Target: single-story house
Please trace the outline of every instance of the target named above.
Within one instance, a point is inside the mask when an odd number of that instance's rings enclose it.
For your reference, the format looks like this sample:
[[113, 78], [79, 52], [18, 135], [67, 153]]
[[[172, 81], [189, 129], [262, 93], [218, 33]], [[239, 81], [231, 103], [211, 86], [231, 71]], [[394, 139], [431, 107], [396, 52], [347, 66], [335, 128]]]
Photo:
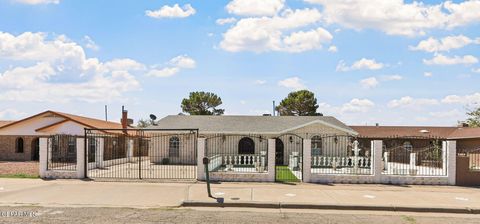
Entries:
[[[345, 156], [351, 153], [353, 139], [359, 133], [335, 118], [330, 116], [232, 116], [228, 115], [222, 116], [198, 116], [172, 115], [159, 120], [151, 129], [198, 129], [199, 137], [206, 139], [205, 154], [210, 157], [217, 156], [222, 158], [221, 164], [227, 164], [232, 162], [236, 164], [251, 164], [254, 160], [266, 155], [268, 144], [268, 139], [275, 139], [275, 161], [277, 165], [289, 165], [292, 155], [302, 155], [303, 139], [312, 138], [312, 149], [314, 153], [320, 155]], [[180, 161], [193, 157], [188, 155], [195, 155], [194, 148], [190, 147], [184, 147], [182, 136], [171, 135], [168, 147], [157, 147], [155, 151], [151, 151], [150, 155], [158, 160], [178, 157]], [[335, 150], [337, 146], [339, 150]]]
[[[0, 160], [22, 161], [39, 160], [39, 138], [55, 135], [76, 136], [84, 136], [84, 128], [100, 128], [121, 129], [123, 124], [113, 122], [53, 111], [47, 111], [16, 121], [7, 121], [0, 122]], [[77, 142], [73, 136], [64, 141], [65, 148], [72, 149], [69, 152], [74, 155]]]

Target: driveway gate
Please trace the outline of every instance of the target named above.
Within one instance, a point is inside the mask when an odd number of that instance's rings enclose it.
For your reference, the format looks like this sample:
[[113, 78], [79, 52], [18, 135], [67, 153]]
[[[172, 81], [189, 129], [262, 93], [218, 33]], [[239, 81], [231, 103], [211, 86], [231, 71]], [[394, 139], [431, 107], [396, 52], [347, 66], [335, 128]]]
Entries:
[[303, 179], [303, 138], [297, 135], [293, 134], [284, 134], [276, 138], [275, 147], [275, 181], [280, 182], [301, 182]]
[[145, 180], [149, 181], [162, 180], [193, 180], [197, 179], [197, 147], [198, 129], [170, 129], [168, 130], [162, 129], [85, 129], [85, 145], [86, 171], [87, 177], [96, 180]]

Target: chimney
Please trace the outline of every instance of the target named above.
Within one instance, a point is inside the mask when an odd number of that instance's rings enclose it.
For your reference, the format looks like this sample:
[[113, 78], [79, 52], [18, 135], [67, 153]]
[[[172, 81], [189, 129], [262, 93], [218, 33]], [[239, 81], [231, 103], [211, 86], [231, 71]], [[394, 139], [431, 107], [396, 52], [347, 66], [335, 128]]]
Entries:
[[122, 109], [122, 117], [121, 119], [122, 129], [127, 129], [128, 123], [128, 111], [123, 109], [123, 106]]
[[378, 127], [379, 127], [379, 123], [376, 123], [375, 126]]

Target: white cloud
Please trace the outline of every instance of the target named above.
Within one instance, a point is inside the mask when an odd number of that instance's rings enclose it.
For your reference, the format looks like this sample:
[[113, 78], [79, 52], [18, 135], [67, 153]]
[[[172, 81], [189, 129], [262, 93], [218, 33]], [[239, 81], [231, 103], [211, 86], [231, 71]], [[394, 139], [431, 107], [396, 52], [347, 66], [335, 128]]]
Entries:
[[338, 52], [338, 48], [337, 47], [332, 45], [332, 47], [331, 45], [328, 49], [328, 51], [334, 53]]
[[449, 95], [445, 97], [441, 100], [442, 103], [449, 104], [458, 104], [469, 105], [476, 104], [480, 103], [480, 93], [477, 92], [470, 95], [465, 95], [461, 96], [457, 95]]
[[174, 57], [174, 58], [170, 60], [170, 64], [177, 67], [182, 68], [187, 68], [191, 69], [196, 67], [196, 61], [186, 55], [179, 55], [181, 56]]
[[383, 81], [396, 81], [403, 80], [403, 77], [399, 75], [388, 75], [386, 76], [382, 76], [381, 79]]
[[468, 45], [471, 44], [475, 43], [480, 44], [480, 42], [476, 40], [471, 39], [463, 35], [459, 35], [457, 36], [448, 36], [441, 39], [440, 40], [435, 38], [431, 37], [426, 40], [421, 41], [417, 46], [412, 46], [408, 47], [412, 50], [417, 51], [435, 52], [446, 51], [448, 51], [454, 49], [458, 49]]
[[383, 68], [384, 66], [384, 64], [376, 62], [375, 59], [369, 59], [363, 58], [355, 62], [350, 66], [347, 66], [344, 61], [340, 61], [338, 65], [336, 70], [339, 71], [344, 72], [349, 71], [366, 69], [371, 70], [378, 70]]
[[166, 67], [168, 68], [158, 69], [154, 69], [150, 70], [147, 74], [147, 76], [159, 77], [163, 78], [166, 77], [170, 77], [176, 75], [180, 70], [179, 68], [175, 67]]
[[135, 74], [145, 70], [145, 66], [131, 59], [116, 59], [103, 62], [96, 58], [88, 58], [81, 46], [62, 35], [49, 39], [46, 34], [25, 32], [17, 36], [7, 33], [0, 33], [0, 58], [5, 62], [10, 63], [10, 68], [0, 72], [0, 100], [50, 102], [67, 102], [72, 100], [91, 102], [108, 101], [124, 99], [123, 94], [140, 89], [140, 83], [135, 79]]
[[59, 4], [60, 2], [60, 0], [15, 0], [16, 2], [26, 4], [32, 5], [45, 4]]
[[298, 77], [293, 77], [289, 78], [279, 81], [278, 84], [280, 86], [288, 88], [295, 90], [302, 90], [307, 88], [303, 83], [303, 81]]
[[334, 0], [303, 0], [310, 3], [319, 4], [323, 6], [323, 14], [324, 21], [330, 24], [338, 24], [344, 27], [358, 30], [365, 29], [376, 29], [391, 35], [398, 35], [411, 36], [424, 35], [428, 30], [435, 29], [444, 29], [467, 25], [473, 23], [478, 23], [480, 20], [480, 1], [476, 0], [466, 1], [459, 3], [454, 3], [450, 1], [434, 5], [430, 5], [415, 1], [406, 4], [404, 0]]
[[375, 77], [371, 77], [364, 79], [360, 81], [361, 86], [366, 89], [374, 88], [374, 87], [378, 86], [379, 82]]
[[299, 30], [300, 28], [312, 25], [320, 20], [321, 15], [317, 9], [306, 9], [296, 10], [286, 9], [279, 14], [272, 17], [260, 17], [244, 18], [240, 20], [223, 34], [223, 39], [220, 44], [221, 48], [229, 52], [252, 51], [258, 53], [272, 51], [301, 52], [311, 50], [320, 49], [323, 44], [330, 42], [333, 37], [327, 30], [320, 28], [305, 30]]
[[0, 119], [3, 120], [16, 120], [21, 118], [25, 116], [27, 114], [24, 112], [22, 112], [15, 109], [10, 108], [6, 108], [8, 109], [0, 110]]
[[84, 40], [84, 45], [85, 47], [95, 51], [98, 51], [99, 50], [99, 46], [94, 42], [92, 38], [86, 35], [85, 37], [84, 35], [83, 42]]
[[424, 76], [427, 77], [431, 77], [434, 75], [430, 72], [424, 72]]
[[286, 0], [233, 0], [225, 7], [229, 13], [244, 16], [272, 16], [277, 14], [284, 6]]
[[368, 112], [371, 108], [375, 106], [375, 104], [371, 101], [367, 99], [359, 99], [355, 98], [350, 101], [351, 102], [346, 103], [341, 107], [340, 112], [343, 113], [356, 113], [360, 112], [363, 113]]
[[171, 59], [168, 63], [168, 67], [166, 67], [159, 69], [151, 69], [147, 74], [147, 76], [158, 77], [170, 77], [175, 75], [181, 71], [183, 69], [192, 69], [196, 67], [196, 61], [186, 55], [181, 55]]
[[478, 69], [472, 69], [472, 72], [476, 73], [480, 73], [480, 68], [476, 68]]
[[399, 99], [392, 100], [386, 105], [390, 108], [417, 108], [425, 106], [438, 105], [439, 101], [435, 99], [419, 98], [413, 98], [409, 96], [404, 96], [406, 97], [402, 97]]
[[196, 11], [190, 4], [186, 4], [182, 7], [179, 6], [179, 4], [175, 4], [174, 6], [170, 6], [166, 5], [162, 6], [160, 9], [152, 11], [150, 10], [145, 11], [145, 14], [150, 17], [159, 19], [162, 18], [185, 18], [193, 15], [197, 12]]
[[442, 111], [429, 112], [429, 115], [434, 118], [446, 119], [450, 120], [454, 120], [465, 115], [465, 113], [457, 109], [452, 109], [454, 110]]
[[429, 65], [450, 65], [465, 64], [465, 65], [478, 63], [478, 59], [472, 55], [458, 56], [451, 57], [445, 56], [441, 54], [437, 54], [431, 59], [425, 59], [423, 60], [424, 64]]
[[231, 18], [227, 18], [217, 19], [216, 22], [218, 25], [223, 25], [233, 23], [234, 23], [238, 20], [236, 18], [230, 17]]
[[266, 84], [266, 80], [255, 80], [254, 83], [256, 85], [262, 85]]

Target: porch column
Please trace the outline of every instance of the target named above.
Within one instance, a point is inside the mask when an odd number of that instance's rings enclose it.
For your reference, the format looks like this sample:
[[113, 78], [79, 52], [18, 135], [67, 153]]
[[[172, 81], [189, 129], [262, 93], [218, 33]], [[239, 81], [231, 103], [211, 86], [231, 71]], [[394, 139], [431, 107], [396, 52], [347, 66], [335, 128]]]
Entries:
[[451, 185], [455, 185], [456, 183], [456, 141], [446, 141], [446, 145], [447, 163], [447, 170], [448, 184]]
[[77, 164], [77, 178], [81, 179], [86, 178], [85, 167], [85, 143], [84, 138], [77, 138], [76, 141], [76, 150], [77, 160], [76, 158]]
[[311, 139], [304, 139], [303, 142], [303, 165], [302, 169], [303, 173], [303, 182], [307, 182], [306, 183], [310, 182], [311, 174], [311, 154], [312, 156], [311, 149]]
[[[381, 183], [382, 181], [382, 173], [384, 166], [382, 163], [383, 140], [373, 140], [372, 142], [371, 140], [371, 144], [373, 155], [373, 164], [372, 166], [374, 179], [375, 183]], [[385, 166], [387, 165], [386, 163]]]
[[197, 141], [198, 141], [197, 148], [197, 180], [205, 180], [205, 167], [203, 163], [203, 159], [205, 156], [205, 152], [206, 138], [198, 138]]
[[134, 145], [134, 141], [133, 139], [129, 139], [128, 141], [127, 150], [127, 158], [128, 158], [127, 160], [128, 162], [132, 162], [133, 157]]
[[98, 138], [94, 140], [98, 142], [96, 142], [95, 153], [95, 159], [96, 167], [99, 168], [104, 168], [104, 139], [102, 138]]
[[275, 156], [276, 148], [275, 143], [276, 145], [276, 140], [274, 139], [268, 139], [268, 144], [267, 161], [268, 181], [273, 182], [275, 182], [275, 172], [276, 174], [275, 165]]
[[47, 159], [48, 154], [48, 138], [40, 138], [39, 141], [39, 173], [41, 178], [45, 178], [46, 177], [48, 158]]

